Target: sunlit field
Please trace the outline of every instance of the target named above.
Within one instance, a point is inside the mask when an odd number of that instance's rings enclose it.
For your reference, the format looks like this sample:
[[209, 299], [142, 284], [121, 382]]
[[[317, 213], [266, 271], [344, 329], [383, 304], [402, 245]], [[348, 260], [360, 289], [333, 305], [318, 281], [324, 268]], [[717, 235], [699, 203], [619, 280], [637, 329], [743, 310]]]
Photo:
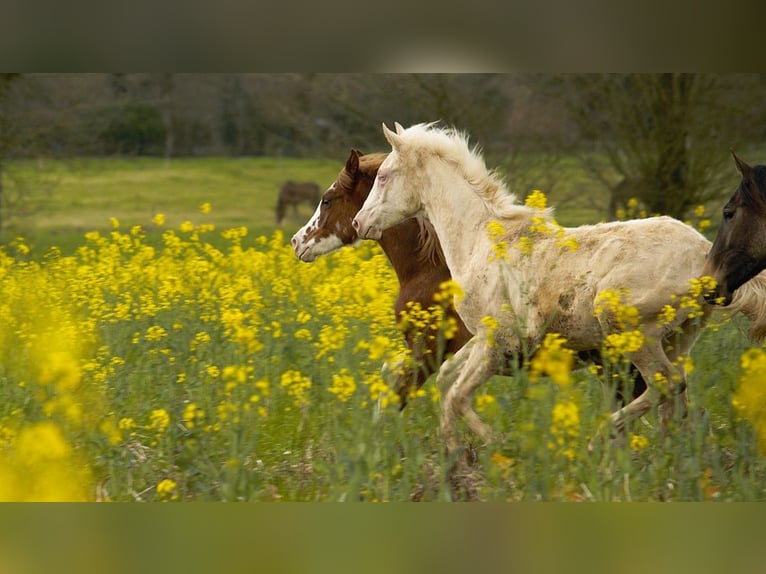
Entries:
[[[32, 248], [33, 232], [15, 234], [0, 249], [0, 500], [168, 501], [439, 501], [463, 498], [467, 493], [450, 488], [443, 445], [438, 432], [440, 392], [431, 378], [402, 411], [382, 365], [408, 359], [391, 310], [399, 287], [388, 261], [375, 242], [365, 242], [308, 264], [295, 259], [287, 230], [258, 231], [273, 214], [271, 203], [253, 226], [225, 220], [217, 211], [233, 209], [199, 197], [173, 212], [173, 206], [104, 215], [103, 225], [80, 232], [65, 251], [55, 246]], [[762, 501], [766, 492], [766, 470], [762, 456], [766, 440], [766, 355], [746, 339], [747, 321], [718, 313], [684, 363], [689, 376], [689, 414], [663, 435], [654, 413], [637, 421], [620, 441], [596, 440], [592, 454], [586, 447], [614, 406], [614, 388], [629, 386], [625, 345], [614, 339], [604, 353], [611, 358], [602, 369], [579, 367], [566, 351], [566, 341], [553, 337], [509, 376], [493, 378], [476, 393], [474, 408], [494, 429], [494, 439], [484, 446], [466, 432], [464, 441], [475, 458], [471, 489], [476, 498], [489, 501]], [[330, 184], [340, 166], [327, 162], [317, 180]]]

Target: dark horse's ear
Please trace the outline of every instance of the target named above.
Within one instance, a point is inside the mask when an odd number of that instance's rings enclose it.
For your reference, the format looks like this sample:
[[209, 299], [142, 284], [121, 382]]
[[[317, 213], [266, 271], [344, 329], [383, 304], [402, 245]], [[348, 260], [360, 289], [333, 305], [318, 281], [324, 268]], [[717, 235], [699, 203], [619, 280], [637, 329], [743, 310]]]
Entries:
[[738, 170], [744, 179], [748, 179], [750, 175], [751, 170], [751, 166], [750, 166], [739, 158], [732, 149], [731, 152], [736, 164]]
[[364, 154], [356, 149], [352, 149], [350, 155], [348, 159], [345, 167], [346, 171], [350, 174], [356, 174], [359, 168], [359, 157]]

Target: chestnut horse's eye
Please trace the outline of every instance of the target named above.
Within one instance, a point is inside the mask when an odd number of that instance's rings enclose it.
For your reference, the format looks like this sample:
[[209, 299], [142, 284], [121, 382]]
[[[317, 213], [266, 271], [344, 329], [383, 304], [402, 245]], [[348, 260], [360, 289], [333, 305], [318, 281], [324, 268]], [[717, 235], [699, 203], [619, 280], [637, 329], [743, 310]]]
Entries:
[[323, 198], [321, 201], [321, 206], [324, 207], [329, 207], [331, 203], [332, 200], [330, 199]]

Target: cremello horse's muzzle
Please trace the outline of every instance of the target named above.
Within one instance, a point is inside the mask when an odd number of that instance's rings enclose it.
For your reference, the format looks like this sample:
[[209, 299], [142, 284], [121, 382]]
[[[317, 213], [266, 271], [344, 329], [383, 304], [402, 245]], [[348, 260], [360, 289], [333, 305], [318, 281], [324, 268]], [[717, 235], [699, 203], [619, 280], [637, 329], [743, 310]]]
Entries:
[[377, 228], [370, 225], [368, 216], [361, 211], [360, 211], [352, 221], [352, 225], [361, 239], [373, 239], [378, 240], [381, 236], [381, 231]]

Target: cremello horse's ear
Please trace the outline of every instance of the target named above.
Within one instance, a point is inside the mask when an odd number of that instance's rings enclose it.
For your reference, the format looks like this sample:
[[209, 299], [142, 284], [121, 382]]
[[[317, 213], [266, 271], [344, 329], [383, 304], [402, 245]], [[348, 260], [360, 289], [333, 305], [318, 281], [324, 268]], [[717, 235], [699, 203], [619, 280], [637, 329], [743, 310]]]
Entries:
[[401, 134], [404, 132], [404, 128], [397, 122], [395, 122], [395, 129], [397, 134]]
[[[383, 123], [382, 126], [384, 135], [387, 140], [394, 150], [400, 145], [401, 141], [400, 136], [396, 133], [392, 131]], [[395, 126], [402, 127], [400, 126], [395, 123]]]

